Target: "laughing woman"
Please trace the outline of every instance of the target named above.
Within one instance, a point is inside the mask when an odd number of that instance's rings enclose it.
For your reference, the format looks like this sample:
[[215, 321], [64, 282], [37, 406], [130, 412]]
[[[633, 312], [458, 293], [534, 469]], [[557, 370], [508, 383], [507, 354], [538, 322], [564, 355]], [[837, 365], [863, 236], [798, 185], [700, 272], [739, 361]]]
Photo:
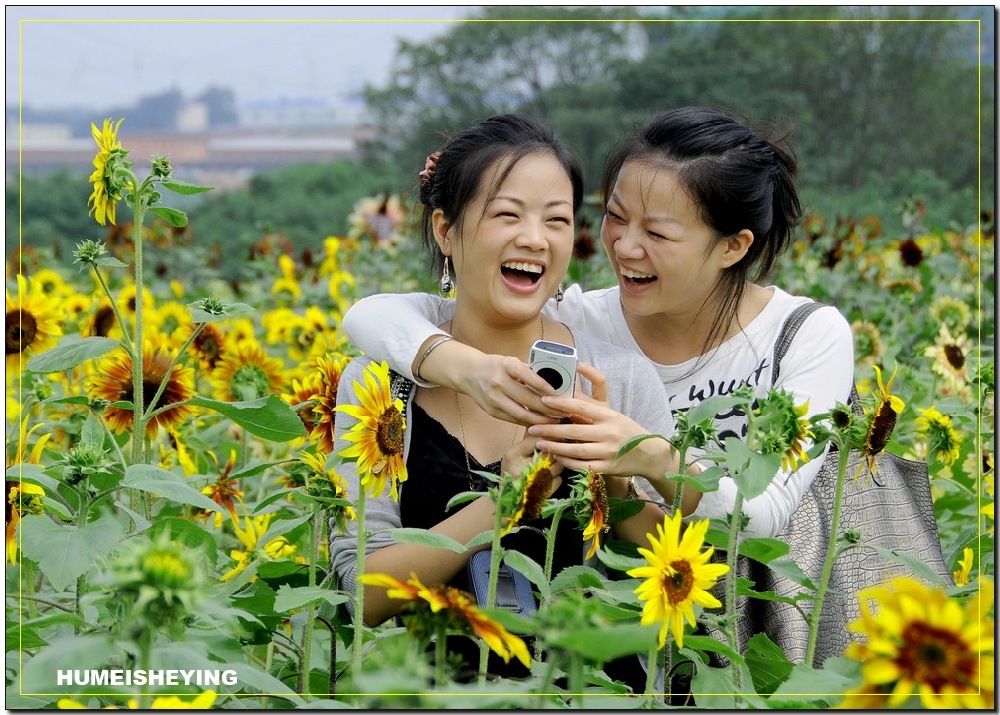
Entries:
[[[421, 178], [420, 199], [423, 205], [423, 241], [445, 283], [455, 282], [457, 292], [449, 319], [436, 328], [472, 349], [525, 363], [533, 343], [540, 339], [574, 345], [582, 361], [576, 399], [597, 411], [614, 414], [613, 423], [622, 434], [673, 433], [674, 427], [660, 381], [651, 365], [634, 352], [602, 342], [542, 314], [542, 309], [558, 288], [568, 267], [574, 243], [574, 220], [582, 198], [582, 181], [576, 161], [548, 128], [524, 116], [497, 116], [455, 136], [429, 160]], [[424, 528], [464, 543], [494, 526], [493, 504], [487, 494], [451, 512], [445, 507], [454, 495], [469, 490], [486, 492], [488, 484], [476, 471], [517, 474], [535, 451], [535, 439], [522, 427], [487, 414], [471, 397], [451, 389], [418, 387], [394, 374], [398, 394], [405, 394], [405, 458], [408, 478], [400, 487], [398, 503], [388, 495], [367, 501], [367, 527], [370, 531], [364, 565], [365, 573], [383, 573], [405, 582], [414, 573], [424, 585], [449, 584], [464, 588], [464, 568], [474, 549], [461, 554], [394, 541], [389, 530], [401, 527]], [[643, 545], [665, 514], [650, 501], [636, 515], [612, 525], [617, 537]], [[559, 523], [553, 572], [584, 561], [585, 547], [581, 531], [567, 519]], [[356, 535], [349, 534], [331, 539], [332, 563], [347, 591], [355, 589]], [[384, 588], [365, 586], [364, 622], [376, 625], [399, 613], [401, 603], [387, 597]], [[504, 537], [504, 545], [544, 563], [544, 539], [536, 529], [522, 529]], [[359, 404], [351, 386], [371, 360], [359, 357], [349, 364], [340, 382], [338, 405]], [[638, 488], [623, 475], [606, 478], [607, 494], [617, 498], [654, 493], [651, 486], [638, 479]], [[563, 470], [554, 482], [554, 496], [564, 497], [570, 494], [570, 472]], [[335, 449], [339, 452], [349, 445], [344, 436], [350, 424], [337, 414]], [[343, 464], [349, 494], [357, 494], [361, 484], [355, 467]], [[633, 668], [634, 682], [641, 686], [645, 675]], [[551, 519], [538, 519], [530, 525], [545, 529]]]

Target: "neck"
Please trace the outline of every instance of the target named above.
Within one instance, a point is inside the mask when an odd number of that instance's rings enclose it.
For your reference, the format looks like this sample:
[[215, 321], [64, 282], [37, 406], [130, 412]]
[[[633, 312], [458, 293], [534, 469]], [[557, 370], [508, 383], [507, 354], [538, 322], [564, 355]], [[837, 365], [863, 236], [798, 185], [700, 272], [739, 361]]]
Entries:
[[540, 314], [520, 323], [505, 322], [500, 324], [484, 320], [469, 310], [463, 311], [460, 305], [456, 305], [455, 315], [450, 324], [446, 326], [456, 340], [490, 354], [516, 356], [526, 361], [531, 346], [535, 341], [544, 337], [546, 333], [545, 321]]

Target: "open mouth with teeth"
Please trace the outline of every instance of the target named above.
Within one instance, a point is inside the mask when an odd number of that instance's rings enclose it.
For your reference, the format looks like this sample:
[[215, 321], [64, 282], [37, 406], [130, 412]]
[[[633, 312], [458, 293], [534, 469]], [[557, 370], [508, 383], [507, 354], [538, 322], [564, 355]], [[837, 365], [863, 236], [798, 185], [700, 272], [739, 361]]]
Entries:
[[523, 287], [529, 287], [538, 283], [542, 276], [545, 270], [543, 266], [536, 264], [517, 261], [506, 261], [501, 266], [501, 273], [508, 282], [516, 286]]
[[653, 275], [636, 272], [619, 265], [619, 272], [623, 279], [637, 285], [643, 285], [651, 283], [657, 280], [657, 276]]

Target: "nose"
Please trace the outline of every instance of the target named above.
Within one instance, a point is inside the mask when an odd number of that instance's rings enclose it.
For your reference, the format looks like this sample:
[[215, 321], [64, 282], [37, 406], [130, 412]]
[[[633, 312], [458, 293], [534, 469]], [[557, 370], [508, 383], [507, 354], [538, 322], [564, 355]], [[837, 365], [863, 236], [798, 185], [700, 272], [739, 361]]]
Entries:
[[641, 258], [644, 254], [644, 246], [642, 240], [641, 232], [636, 228], [629, 225], [620, 228], [613, 237], [612, 245], [617, 256], [624, 258]]
[[515, 245], [532, 250], [543, 250], [547, 245], [543, 223], [532, 221], [523, 222], [515, 240]]

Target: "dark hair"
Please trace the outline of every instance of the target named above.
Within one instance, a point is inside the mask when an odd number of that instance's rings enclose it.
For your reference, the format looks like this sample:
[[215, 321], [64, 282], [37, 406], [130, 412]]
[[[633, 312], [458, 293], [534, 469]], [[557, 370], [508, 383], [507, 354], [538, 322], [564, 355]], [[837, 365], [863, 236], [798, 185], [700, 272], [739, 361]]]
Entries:
[[746, 228], [752, 232], [754, 240], [747, 253], [740, 261], [726, 269], [712, 295], [718, 295], [719, 308], [708, 338], [708, 343], [729, 327], [737, 314], [747, 281], [759, 281], [769, 276], [780, 257], [789, 245], [795, 228], [801, 222], [802, 210], [796, 187], [797, 161], [784, 139], [770, 140], [715, 109], [700, 107], [683, 107], [654, 116], [616, 146], [607, 159], [602, 184], [605, 203], [609, 198], [619, 172], [626, 163], [637, 161], [652, 163], [675, 171], [682, 186], [697, 205], [702, 220], [717, 233], [720, 239], [732, 236]]
[[440, 151], [430, 176], [422, 174], [419, 198], [424, 207], [422, 219], [422, 238], [424, 247], [431, 257], [433, 271], [439, 271], [444, 259], [434, 240], [431, 217], [435, 210], [440, 209], [449, 223], [461, 229], [467, 208], [477, 195], [489, 170], [502, 160], [507, 160], [490, 191], [494, 196], [519, 159], [537, 152], [548, 152], [563, 166], [572, 184], [574, 217], [582, 202], [583, 192], [582, 173], [576, 158], [548, 126], [537, 120], [520, 114], [506, 114], [493, 117], [452, 137]]

